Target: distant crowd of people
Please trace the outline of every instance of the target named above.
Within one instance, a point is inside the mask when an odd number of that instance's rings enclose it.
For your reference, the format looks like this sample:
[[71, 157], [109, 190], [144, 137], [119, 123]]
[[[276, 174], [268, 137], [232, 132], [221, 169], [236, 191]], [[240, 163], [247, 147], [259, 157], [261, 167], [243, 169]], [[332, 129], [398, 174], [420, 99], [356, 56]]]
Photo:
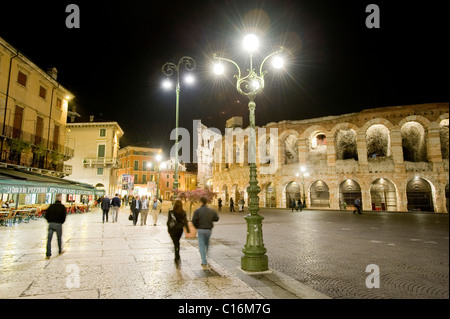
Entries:
[[[136, 226], [140, 214], [140, 226], [146, 225], [148, 214], [150, 212], [153, 219], [153, 226], [157, 225], [158, 216], [161, 212], [162, 200], [155, 197], [150, 200], [147, 196], [125, 196], [121, 198], [118, 194], [111, 198], [107, 194], [96, 202], [100, 203], [102, 211], [102, 220], [108, 222], [109, 211], [111, 210], [113, 223], [118, 221], [118, 212], [120, 207], [125, 205], [130, 207], [130, 212], [129, 219]], [[218, 213], [213, 209], [207, 206], [207, 197], [201, 197], [201, 207], [196, 210], [193, 215], [192, 222], [197, 231], [201, 261], [202, 268], [209, 268], [207, 261], [207, 255], [212, 228], [219, 219]], [[167, 231], [173, 242], [175, 255], [175, 262], [178, 268], [180, 264], [180, 239], [184, 231], [190, 232], [185, 210], [183, 208], [183, 203], [179, 198], [171, 202], [173, 206], [169, 209], [167, 219]], [[65, 207], [61, 202], [62, 194], [57, 194], [55, 203], [50, 205], [45, 216], [49, 224], [46, 258], [50, 258], [51, 254], [51, 243], [54, 231], [56, 232], [58, 242], [59, 254], [64, 253], [61, 240], [62, 232], [62, 225], [66, 219], [66, 211]], [[302, 211], [303, 206], [302, 201], [293, 199], [291, 203], [292, 212], [294, 209]], [[361, 214], [361, 199], [357, 198], [354, 202], [355, 209], [353, 213]], [[245, 203], [244, 199], [238, 200], [239, 211], [243, 211]], [[233, 198], [229, 198], [230, 212], [234, 212], [234, 203]], [[222, 199], [218, 198], [218, 210], [221, 211], [222, 205]]]
[[[121, 198], [117, 193], [111, 199], [107, 194], [98, 200], [102, 211], [102, 220], [108, 222], [108, 216], [110, 209], [112, 212], [112, 223], [117, 222], [119, 208], [129, 199], [130, 214], [129, 219], [136, 226], [139, 214], [140, 218], [141, 226], [146, 224], [148, 212], [151, 212], [153, 219], [153, 226], [157, 225], [158, 216], [161, 212], [162, 200], [155, 197], [151, 200], [145, 196], [129, 196], [125, 199]], [[219, 220], [218, 213], [214, 210], [207, 206], [207, 197], [201, 197], [201, 207], [196, 210], [193, 215], [192, 222], [193, 226], [197, 229], [197, 234], [202, 268], [209, 268], [207, 261], [207, 255], [213, 223]], [[172, 201], [172, 206], [169, 210], [166, 224], [168, 233], [174, 243], [175, 261], [178, 268], [180, 265], [180, 239], [184, 230], [190, 232], [185, 210], [183, 208], [183, 202], [179, 199]], [[53, 235], [56, 231], [58, 246], [58, 251], [60, 255], [64, 253], [62, 246], [62, 226], [65, 222], [67, 216], [65, 207], [61, 202], [62, 198], [62, 194], [57, 194], [55, 198], [55, 203], [50, 205], [45, 216], [48, 222], [48, 233], [46, 254], [46, 258], [50, 259], [52, 253], [51, 244]]]

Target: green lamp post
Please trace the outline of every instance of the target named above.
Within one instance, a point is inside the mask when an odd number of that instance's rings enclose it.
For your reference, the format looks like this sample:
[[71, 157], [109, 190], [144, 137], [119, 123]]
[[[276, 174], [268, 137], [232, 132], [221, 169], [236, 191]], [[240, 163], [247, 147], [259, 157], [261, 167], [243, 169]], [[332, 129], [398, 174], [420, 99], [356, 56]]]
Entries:
[[268, 270], [268, 259], [264, 245], [262, 230], [262, 220], [265, 218], [258, 214], [259, 208], [259, 200], [258, 195], [260, 191], [257, 179], [256, 154], [255, 115], [255, 111], [256, 105], [255, 100], [256, 96], [262, 92], [265, 84], [264, 77], [267, 72], [262, 70], [266, 61], [271, 58], [274, 67], [279, 68], [283, 67], [283, 60], [278, 54], [283, 51], [283, 47], [267, 56], [262, 62], [258, 74], [253, 67], [253, 53], [257, 50], [259, 43], [258, 37], [252, 33], [244, 37], [243, 45], [245, 49], [249, 52], [250, 62], [250, 67], [247, 75], [243, 76], [240, 67], [232, 60], [220, 57], [214, 54], [214, 59], [218, 61], [214, 66], [214, 73], [221, 74], [225, 71], [221, 61], [233, 64], [238, 69], [238, 74], [234, 76], [237, 79], [236, 86], [237, 91], [248, 98], [250, 132], [249, 155], [250, 177], [249, 187], [247, 189], [249, 196], [249, 208], [250, 214], [245, 217], [247, 224], [247, 234], [246, 243], [243, 249], [244, 256], [241, 259], [241, 269], [245, 271], [254, 272], [262, 272]]
[[[183, 56], [179, 61], [177, 65], [173, 63], [168, 62], [163, 65], [162, 70], [163, 74], [167, 75], [167, 79], [163, 82], [163, 87], [166, 89], [170, 89], [172, 85], [170, 81], [169, 82], [169, 77], [173, 75], [175, 70], [177, 78], [176, 87], [176, 120], [175, 133], [176, 137], [175, 144], [175, 177], [173, 187], [175, 191], [174, 194], [174, 198], [176, 198], [176, 191], [178, 188], [179, 183], [178, 182], [178, 135], [179, 113], [179, 98], [181, 89], [180, 84], [180, 66], [183, 65], [187, 71], [193, 71], [196, 67], [196, 63], [194, 59], [188, 56]], [[194, 79], [189, 73], [185, 78], [186, 83], [190, 84], [194, 82]]]

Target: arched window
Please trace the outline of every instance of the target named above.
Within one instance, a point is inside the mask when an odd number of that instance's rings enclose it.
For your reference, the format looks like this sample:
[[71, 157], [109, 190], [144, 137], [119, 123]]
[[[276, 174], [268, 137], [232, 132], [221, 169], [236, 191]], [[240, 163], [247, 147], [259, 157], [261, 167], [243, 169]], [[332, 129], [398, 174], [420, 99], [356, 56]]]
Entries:
[[423, 127], [420, 123], [416, 122], [407, 122], [402, 126], [401, 131], [402, 140], [403, 156], [405, 161], [418, 162], [423, 162], [427, 161], [426, 141], [425, 136], [425, 131]]
[[269, 183], [268, 183], [265, 190], [266, 196], [266, 207], [276, 207], [276, 190], [275, 185], [271, 182]]
[[227, 185], [223, 185], [222, 189], [222, 193], [223, 199], [226, 205], [228, 204], [229, 200], [228, 188]]
[[423, 211], [434, 212], [431, 186], [427, 180], [418, 177], [416, 177], [409, 181], [407, 185], [407, 205], [408, 211]]
[[339, 188], [340, 192], [340, 204], [342, 205], [346, 204], [346, 206], [353, 206], [355, 201], [357, 198], [361, 199], [361, 190], [360, 186], [357, 182], [350, 179], [347, 179], [347, 180], [341, 183]]
[[316, 181], [311, 185], [310, 190], [311, 207], [330, 207], [329, 196], [329, 189], [326, 183], [322, 181]]
[[291, 182], [287, 184], [286, 189], [286, 206], [287, 208], [291, 208], [292, 202], [295, 199], [297, 201], [301, 198], [300, 191], [300, 186], [298, 183], [294, 182]]
[[383, 178], [378, 179], [374, 180], [370, 188], [372, 210], [391, 211], [397, 211], [397, 199], [396, 192], [394, 184], [390, 181]]
[[370, 126], [366, 133], [367, 151], [368, 158], [385, 157], [390, 156], [390, 144], [391, 144], [389, 131], [386, 126], [380, 124], [377, 124]]
[[356, 133], [352, 128], [347, 130], [339, 130], [336, 134], [335, 141], [336, 155], [336, 159], [340, 160], [353, 159], [358, 160], [357, 150]]

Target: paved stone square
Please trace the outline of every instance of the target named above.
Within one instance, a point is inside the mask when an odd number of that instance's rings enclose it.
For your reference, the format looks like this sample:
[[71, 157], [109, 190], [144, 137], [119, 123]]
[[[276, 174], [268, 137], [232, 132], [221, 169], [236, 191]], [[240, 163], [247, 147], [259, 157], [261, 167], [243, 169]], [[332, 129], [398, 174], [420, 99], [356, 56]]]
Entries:
[[[362, 215], [354, 215], [350, 212], [306, 210], [292, 213], [285, 209], [262, 209], [264, 242], [269, 260], [270, 272], [259, 274], [248, 274], [239, 269], [246, 233], [245, 213], [222, 211], [212, 233], [209, 256], [210, 270], [201, 269], [197, 239], [181, 239], [182, 266], [175, 268], [173, 245], [167, 233], [165, 212], [159, 216], [158, 226], [134, 226], [128, 219], [128, 207], [120, 210], [118, 223], [102, 223], [100, 211], [96, 210], [90, 213], [69, 215], [63, 227], [64, 254], [60, 256], [56, 253], [49, 260], [45, 259], [47, 221], [42, 219], [0, 228], [0, 255], [1, 259], [0, 298], [37, 298], [140, 299], [144, 298], [161, 299], [340, 299], [402, 298], [425, 299], [448, 298], [448, 241], [448, 214], [402, 213], [380, 213], [366, 212]], [[380, 273], [380, 288], [367, 288], [366, 280], [369, 275], [365, 268], [370, 264], [378, 265]], [[57, 252], [57, 243], [54, 235], [52, 249]]]
[[[235, 263], [229, 268], [218, 263], [212, 257], [208, 261], [212, 267], [208, 271], [202, 268], [196, 239], [181, 239], [181, 252], [182, 266], [177, 269], [174, 263], [173, 244], [167, 232], [165, 213], [160, 215], [157, 226], [134, 226], [128, 219], [129, 208], [120, 209], [118, 223], [101, 223], [101, 212], [97, 209], [90, 213], [69, 215], [63, 227], [63, 243], [65, 254], [58, 255], [56, 236], [53, 237], [52, 251], [53, 255], [50, 260], [45, 259], [47, 224], [46, 219], [41, 219], [0, 228], [0, 254], [1, 258], [0, 289], [0, 298], [25, 298], [58, 299], [62, 298], [113, 299], [138, 299], [142, 298], [163, 299], [250, 299], [277, 298], [328, 298], [328, 297], [276, 271], [263, 275], [247, 275], [237, 268], [240, 258], [236, 251], [216, 242], [210, 250], [220, 254], [222, 260]], [[147, 224], [152, 224], [150, 216]]]
[[[259, 213], [266, 218], [263, 221], [263, 234], [270, 268], [279, 271], [308, 286], [332, 298], [365, 298], [407, 298], [422, 299], [449, 298], [449, 227], [448, 214], [379, 212], [366, 211], [361, 215], [353, 215], [351, 211], [333, 211], [307, 210], [292, 213], [290, 209], [270, 209], [262, 208]], [[225, 206], [213, 234], [214, 240], [238, 251], [242, 249], [245, 243], [246, 224], [243, 218], [247, 213], [230, 213]], [[378, 265], [380, 274], [380, 288], [367, 289], [366, 280], [370, 273], [366, 272], [366, 267], [371, 264]], [[220, 261], [220, 256], [213, 257]]]

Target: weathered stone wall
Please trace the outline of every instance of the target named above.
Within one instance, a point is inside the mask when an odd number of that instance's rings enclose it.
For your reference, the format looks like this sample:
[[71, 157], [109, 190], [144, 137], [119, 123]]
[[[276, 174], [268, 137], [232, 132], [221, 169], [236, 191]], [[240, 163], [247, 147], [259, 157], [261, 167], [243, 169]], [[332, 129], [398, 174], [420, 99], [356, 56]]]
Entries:
[[[274, 128], [278, 128], [278, 153], [271, 157], [270, 165], [276, 165], [276, 170], [269, 174], [261, 174], [261, 169], [270, 164], [260, 164], [257, 158], [258, 181], [261, 188], [260, 205], [265, 207], [267, 198], [276, 193], [276, 207], [286, 207], [286, 186], [291, 182], [297, 182], [305, 193], [307, 207], [315, 206], [316, 202], [311, 203], [311, 198], [316, 198], [318, 193], [310, 187], [317, 181], [322, 181], [328, 188], [329, 208], [334, 209], [342, 208], [344, 199], [348, 200], [353, 196], [361, 196], [364, 210], [381, 209], [403, 211], [416, 208], [413, 204], [413, 190], [407, 190], [408, 182], [414, 179], [423, 179], [431, 186], [431, 210], [438, 212], [448, 212], [445, 189], [449, 182], [448, 171], [448, 129], [449, 103], [431, 103], [427, 104], [387, 107], [365, 110], [355, 113], [304, 120], [270, 123], [263, 127], [267, 130]], [[245, 196], [249, 178], [249, 169], [246, 155], [244, 163], [226, 163], [223, 155], [221, 160], [216, 160], [212, 163], [203, 164], [213, 167], [212, 185], [215, 191], [219, 192], [219, 197], [225, 198], [224, 189], [231, 193], [231, 189], [236, 189]], [[351, 190], [343, 195], [341, 184], [348, 180], [361, 190], [360, 194], [353, 195]], [[383, 207], [373, 207], [374, 202], [379, 202], [380, 195], [385, 202]], [[270, 184], [271, 195], [266, 197], [266, 187]], [[261, 141], [257, 136], [257, 142], [267, 143], [267, 138]], [[222, 138], [222, 149], [226, 146], [225, 138]], [[231, 148], [236, 144], [231, 139]], [[305, 172], [300, 171], [301, 166], [305, 168]]]

